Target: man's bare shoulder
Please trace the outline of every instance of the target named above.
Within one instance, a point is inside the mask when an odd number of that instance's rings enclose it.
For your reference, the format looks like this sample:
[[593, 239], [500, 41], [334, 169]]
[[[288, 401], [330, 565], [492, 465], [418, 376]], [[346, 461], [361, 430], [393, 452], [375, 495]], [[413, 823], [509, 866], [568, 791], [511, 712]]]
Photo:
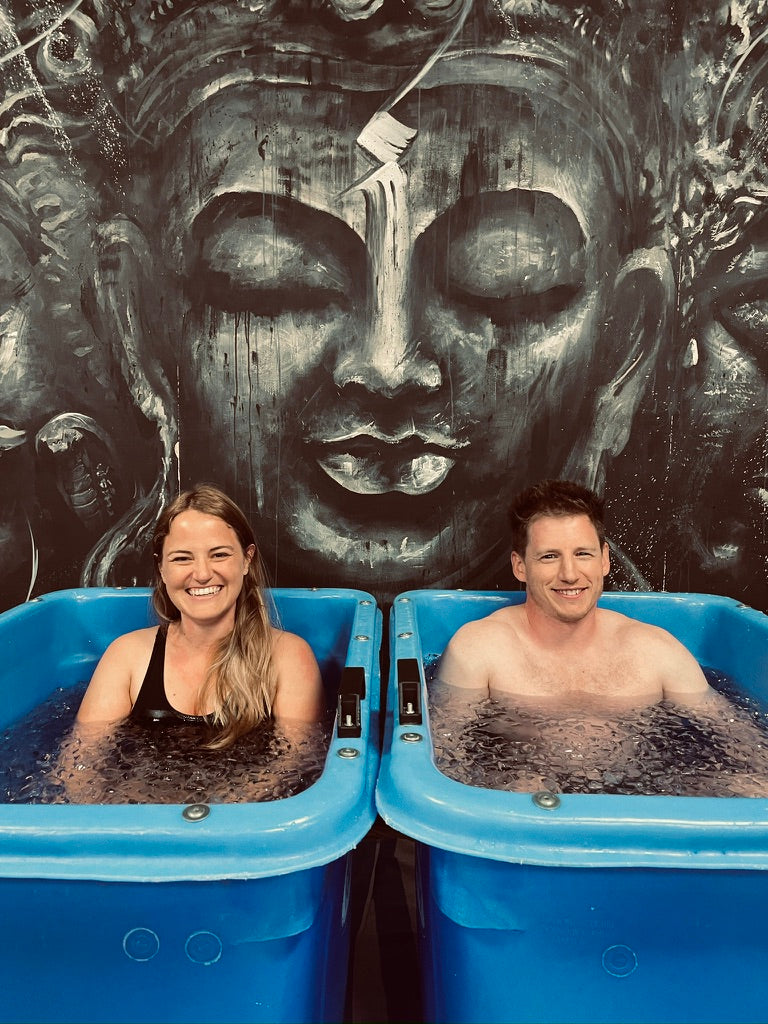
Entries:
[[515, 624], [519, 616], [520, 608], [508, 606], [480, 619], [471, 621], [459, 628], [448, 644], [439, 662], [436, 679], [447, 684], [467, 689], [481, 688], [487, 691], [501, 656], [513, 641], [515, 634]]
[[665, 647], [671, 649], [677, 646], [682, 646], [678, 640], [667, 630], [662, 627], [641, 621], [626, 614], [609, 609], [598, 609], [598, 614], [608, 628], [620, 635], [623, 640], [646, 643], [661, 649]]
[[614, 639], [629, 656], [639, 664], [653, 664], [658, 673], [665, 696], [671, 697], [709, 690], [708, 684], [699, 664], [686, 646], [670, 632], [662, 627], [644, 622], [616, 612], [603, 609], [603, 613], [611, 618], [605, 620], [614, 633]]
[[514, 629], [521, 612], [523, 606], [511, 606], [499, 609], [482, 618], [470, 621], [460, 627], [451, 639], [450, 644], [458, 647], [482, 645], [508, 635], [510, 628]]

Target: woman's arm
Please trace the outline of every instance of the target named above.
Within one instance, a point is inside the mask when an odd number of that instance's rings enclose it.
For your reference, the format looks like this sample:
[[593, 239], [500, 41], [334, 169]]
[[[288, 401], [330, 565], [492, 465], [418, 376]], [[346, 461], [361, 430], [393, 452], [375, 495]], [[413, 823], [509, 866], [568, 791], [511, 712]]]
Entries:
[[322, 719], [325, 708], [323, 685], [319, 667], [310, 645], [297, 635], [276, 629], [273, 635], [273, 660], [277, 684], [273, 706], [274, 718], [306, 722], [315, 722]]
[[76, 720], [83, 724], [100, 723], [105, 724], [117, 722], [127, 717], [133, 706], [135, 695], [132, 691], [132, 683], [134, 679], [142, 680], [149, 662], [156, 629], [152, 628], [132, 632], [117, 638], [107, 649], [98, 664], [81, 703]]

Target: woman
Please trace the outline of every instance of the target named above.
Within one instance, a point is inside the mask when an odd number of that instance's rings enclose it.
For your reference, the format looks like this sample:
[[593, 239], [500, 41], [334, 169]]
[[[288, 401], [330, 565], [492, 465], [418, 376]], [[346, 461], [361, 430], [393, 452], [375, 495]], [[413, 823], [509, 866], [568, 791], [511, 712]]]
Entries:
[[271, 624], [262, 592], [266, 579], [250, 524], [236, 504], [216, 488], [204, 484], [179, 495], [161, 515], [154, 534], [155, 584], [153, 601], [162, 625], [123, 634], [108, 647], [95, 671], [78, 712], [77, 722], [86, 726], [107, 725], [129, 717], [141, 721], [205, 722], [214, 728], [207, 747], [226, 748], [263, 721], [271, 719], [309, 723], [320, 720], [323, 713], [323, 693], [319, 667], [306, 641]]

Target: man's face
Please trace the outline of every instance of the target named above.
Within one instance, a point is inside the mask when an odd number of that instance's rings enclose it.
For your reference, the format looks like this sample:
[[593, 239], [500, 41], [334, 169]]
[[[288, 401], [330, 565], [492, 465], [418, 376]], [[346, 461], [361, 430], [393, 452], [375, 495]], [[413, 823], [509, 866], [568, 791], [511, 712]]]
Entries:
[[164, 174], [170, 209], [160, 243], [185, 295], [177, 322], [182, 484], [213, 478], [247, 509], [278, 582], [283, 575], [395, 591], [406, 585], [454, 581], [485, 571], [500, 556], [499, 525], [511, 496], [535, 476], [558, 475], [591, 421], [595, 348], [617, 265], [616, 215], [597, 152], [556, 103], [497, 86], [446, 81], [413, 95], [397, 115], [418, 129], [414, 143], [389, 181], [341, 194], [372, 169], [355, 140], [382, 97], [307, 89], [231, 88], [210, 101], [174, 136], [174, 161]]
[[534, 612], [562, 622], [577, 622], [589, 614], [595, 607], [603, 591], [603, 580], [610, 567], [607, 543], [601, 544], [595, 528], [587, 515], [570, 516], [540, 516], [529, 524], [527, 546], [524, 555], [512, 552], [512, 566], [515, 577], [526, 585], [526, 602]]

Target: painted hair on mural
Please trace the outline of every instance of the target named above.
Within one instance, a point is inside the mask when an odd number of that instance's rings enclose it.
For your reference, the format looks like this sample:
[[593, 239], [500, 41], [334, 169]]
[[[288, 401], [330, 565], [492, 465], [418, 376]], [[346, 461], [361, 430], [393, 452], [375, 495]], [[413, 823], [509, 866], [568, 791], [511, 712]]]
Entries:
[[527, 548], [529, 526], [535, 519], [545, 516], [562, 517], [586, 514], [596, 529], [601, 546], [605, 543], [604, 512], [604, 501], [588, 488], [569, 480], [545, 480], [528, 488], [516, 496], [509, 509], [509, 515], [512, 533], [512, 549], [522, 556]]

